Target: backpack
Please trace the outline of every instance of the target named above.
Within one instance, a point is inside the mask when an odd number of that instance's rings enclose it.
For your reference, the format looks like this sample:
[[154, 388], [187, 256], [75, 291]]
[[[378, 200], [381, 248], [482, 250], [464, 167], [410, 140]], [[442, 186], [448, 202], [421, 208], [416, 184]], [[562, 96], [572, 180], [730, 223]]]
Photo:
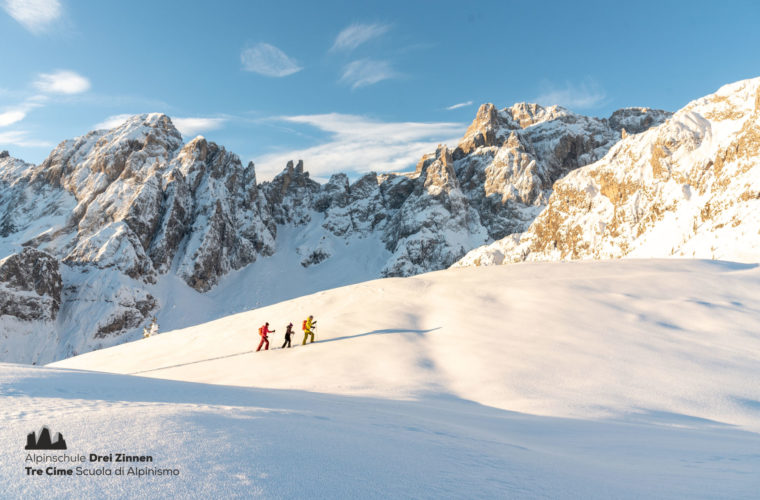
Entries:
[[263, 337], [264, 335], [263, 330], [264, 332], [264, 326], [261, 326], [259, 329], [259, 335]]
[[302, 328], [305, 332], [307, 329], [307, 321], [309, 320], [304, 320], [303, 323]]

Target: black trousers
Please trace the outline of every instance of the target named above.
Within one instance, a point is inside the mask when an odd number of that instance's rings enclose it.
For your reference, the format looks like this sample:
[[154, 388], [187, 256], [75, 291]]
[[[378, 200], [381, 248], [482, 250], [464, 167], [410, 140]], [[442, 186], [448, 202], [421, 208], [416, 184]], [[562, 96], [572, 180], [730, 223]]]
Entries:
[[291, 347], [291, 340], [290, 336], [286, 336], [285, 341], [282, 346], [284, 349], [287, 344], [287, 347]]

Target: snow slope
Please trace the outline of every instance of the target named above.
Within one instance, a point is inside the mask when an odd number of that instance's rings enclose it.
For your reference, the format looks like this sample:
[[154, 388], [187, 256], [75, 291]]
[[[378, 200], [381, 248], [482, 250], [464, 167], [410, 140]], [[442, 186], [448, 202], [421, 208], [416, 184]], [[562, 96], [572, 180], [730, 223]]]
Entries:
[[[46, 368], [0, 365], [1, 431], [0, 485], [12, 497], [37, 497], [46, 486], [60, 498], [125, 497], [401, 498], [755, 498], [760, 484], [760, 386], [760, 316], [755, 299], [760, 293], [760, 267], [716, 261], [660, 260], [530, 263], [490, 268], [458, 268], [407, 278], [388, 278], [330, 290], [54, 363]], [[23, 445], [26, 434], [44, 425], [64, 434], [71, 452], [153, 454], [158, 466], [180, 468], [180, 478], [73, 478], [69, 481], [23, 477]], [[268, 319], [277, 330], [271, 344], [279, 344], [285, 321], [299, 322], [311, 312], [318, 318], [318, 343], [254, 353], [257, 327]]]
[[[760, 432], [760, 387], [756, 382], [760, 367], [760, 317], [755, 298], [760, 296], [760, 267], [713, 261], [628, 260], [624, 261], [560, 263], [531, 263], [493, 268], [458, 268], [407, 278], [388, 278], [321, 292], [181, 330], [60, 361], [50, 366], [93, 370], [206, 383], [298, 390], [358, 396], [411, 399], [427, 394], [448, 394], [498, 408], [540, 415], [581, 418], [622, 417], [649, 419], [652, 412], [687, 415]], [[285, 325], [291, 320], [298, 331], [308, 313], [318, 319], [317, 344], [285, 351], [251, 352], [258, 343], [257, 328], [268, 320], [276, 330], [271, 346], [281, 344]]]
[[[411, 401], [319, 394], [294, 391], [226, 387], [67, 370], [0, 364], [0, 416], [4, 424], [0, 429], [0, 484], [4, 498], [104, 499], [109, 498], [672, 498], [751, 498], [757, 494], [760, 438], [755, 434], [694, 419], [667, 417], [668, 426], [632, 422], [599, 422], [525, 415], [493, 409], [455, 398], [434, 395]], [[120, 476], [27, 477], [24, 471], [25, 435], [45, 424], [65, 436], [69, 453], [123, 453], [153, 455], [153, 467], [179, 469], [179, 476], [144, 477]], [[115, 469], [119, 464], [87, 463], [85, 469]]]

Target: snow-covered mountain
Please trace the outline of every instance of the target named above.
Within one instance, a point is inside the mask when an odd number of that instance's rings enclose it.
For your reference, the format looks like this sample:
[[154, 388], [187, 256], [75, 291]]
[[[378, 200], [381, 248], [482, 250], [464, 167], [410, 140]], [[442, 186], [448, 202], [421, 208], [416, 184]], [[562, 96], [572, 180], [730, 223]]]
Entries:
[[[471, 249], [526, 228], [546, 204], [555, 181], [572, 170], [601, 158], [626, 132], [640, 132], [665, 120], [669, 113], [641, 108], [618, 110], [608, 119], [587, 118], [558, 107], [519, 104], [499, 111], [491, 104], [482, 106], [462, 141], [453, 150], [445, 146], [422, 158], [414, 173], [369, 174], [352, 181], [344, 174], [333, 175], [324, 186], [310, 179], [301, 162], [291, 163], [273, 181], [257, 183], [254, 164], [243, 165], [236, 155], [199, 136], [186, 144], [167, 116], [159, 114], [137, 115], [115, 129], [95, 131], [60, 144], [41, 165], [32, 165], [0, 153], [0, 257], [12, 258], [5, 265], [49, 269], [49, 279], [63, 288], [38, 287], [25, 281], [4, 280], [0, 319], [0, 359], [24, 362], [48, 361], [137, 338], [141, 327], [155, 314], [164, 329], [181, 327], [323, 289], [382, 276], [407, 276], [449, 266]], [[32, 291], [52, 305], [43, 318], [17, 313]]]
[[757, 263], [760, 259], [760, 77], [724, 86], [715, 93], [690, 103], [661, 125], [639, 134], [628, 136], [614, 146], [601, 160], [573, 171], [557, 182], [545, 208], [525, 232], [510, 235], [492, 244], [469, 252], [457, 265], [489, 265], [531, 260], [551, 260], [632, 257], [663, 257], [670, 256], [723, 259]]

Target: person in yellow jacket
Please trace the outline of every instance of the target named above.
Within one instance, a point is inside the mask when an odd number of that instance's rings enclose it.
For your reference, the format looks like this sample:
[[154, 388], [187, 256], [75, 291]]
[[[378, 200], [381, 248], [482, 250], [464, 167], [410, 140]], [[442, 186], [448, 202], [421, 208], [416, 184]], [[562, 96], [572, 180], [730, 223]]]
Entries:
[[307, 340], [311, 335], [311, 342], [314, 343], [314, 334], [313, 330], [316, 326], [317, 321], [313, 319], [313, 315], [309, 315], [308, 319], [304, 321], [303, 326], [304, 334], [304, 338], [302, 344], [303, 345], [307, 344]]

